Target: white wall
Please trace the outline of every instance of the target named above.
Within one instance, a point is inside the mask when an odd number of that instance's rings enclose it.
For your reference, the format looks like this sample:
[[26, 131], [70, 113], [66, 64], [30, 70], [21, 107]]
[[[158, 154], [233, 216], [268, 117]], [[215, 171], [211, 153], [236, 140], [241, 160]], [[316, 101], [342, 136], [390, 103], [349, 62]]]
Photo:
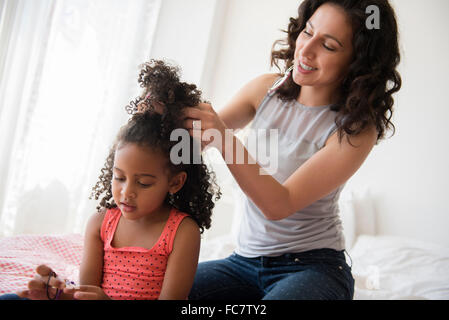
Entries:
[[449, 64], [447, 57], [449, 50], [449, 43], [447, 35], [449, 28], [449, 21], [446, 16], [449, 12], [449, 2], [445, 0], [422, 1], [418, 0], [395, 0], [391, 2], [396, 8], [401, 35], [402, 59], [400, 70], [403, 81], [403, 86], [396, 99], [396, 110], [394, 121], [397, 130], [394, 137], [379, 144], [374, 150], [362, 168], [347, 185], [355, 189], [367, 186], [371, 189], [377, 204], [376, 210], [379, 217], [377, 228], [380, 233], [402, 235], [435, 242], [449, 246], [449, 205], [447, 199], [449, 188], [449, 150], [447, 140], [449, 136], [446, 122], [449, 117], [449, 104], [447, 99]]
[[[224, 20], [227, 2], [226, 0], [191, 0], [187, 1], [175, 0], [162, 0], [159, 17], [151, 52], [151, 58], [162, 59], [174, 62], [181, 67], [183, 80], [197, 84], [202, 83], [211, 60], [215, 59], [217, 46], [216, 41], [216, 36], [222, 28], [222, 21]], [[204, 90], [206, 86], [200, 86]]]
[[[448, 87], [446, 78], [449, 71], [447, 33], [449, 29], [449, 23], [445, 16], [449, 11], [449, 2], [445, 0], [393, 0], [400, 27], [403, 58], [400, 68], [403, 80], [403, 88], [397, 96], [394, 119], [397, 131], [395, 136], [380, 143], [373, 151], [363, 166], [347, 184], [347, 188], [359, 190], [368, 188], [376, 200], [376, 208], [379, 218], [376, 228], [379, 233], [407, 236], [449, 245], [449, 205], [445, 195], [449, 190], [449, 153], [446, 140], [448, 136], [445, 123], [449, 117], [449, 104], [446, 96]], [[215, 108], [219, 110], [242, 85], [259, 74], [269, 71], [269, 59], [272, 42], [285, 35], [278, 30], [287, 28], [289, 16], [295, 16], [299, 0], [227, 0], [225, 10], [221, 10], [223, 22], [221, 32], [216, 32], [217, 37], [213, 51], [217, 53], [214, 59], [209, 58], [214, 64], [204, 71], [201, 85], [207, 87]], [[218, 204], [209, 237], [229, 232], [233, 217], [232, 181], [226, 168], [218, 166], [219, 181], [226, 181], [224, 190], [225, 196]], [[188, 60], [183, 62], [183, 69], [189, 68]], [[213, 83], [204, 83], [204, 79], [211, 79]]]
[[280, 31], [287, 28], [289, 16], [296, 16], [299, 0], [227, 0], [228, 4], [225, 22], [220, 42], [220, 47], [214, 70], [214, 81], [211, 92], [216, 109], [221, 108], [239, 88], [256, 76], [270, 71], [270, 53], [274, 41], [284, 37], [285, 33]]

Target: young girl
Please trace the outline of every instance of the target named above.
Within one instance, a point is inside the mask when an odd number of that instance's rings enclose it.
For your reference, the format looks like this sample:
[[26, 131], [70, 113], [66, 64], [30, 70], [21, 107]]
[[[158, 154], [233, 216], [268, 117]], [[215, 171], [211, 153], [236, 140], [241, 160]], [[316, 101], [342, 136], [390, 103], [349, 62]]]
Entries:
[[97, 213], [93, 214], [87, 224], [83, 257], [80, 269], [80, 287], [76, 289], [65, 288], [62, 294], [55, 288], [64, 288], [63, 282], [53, 274], [50, 268], [41, 265], [37, 269], [38, 277], [29, 282], [29, 290], [19, 293], [21, 297], [36, 299], [57, 297], [63, 299], [186, 299], [193, 282], [198, 260], [200, 245], [200, 232], [210, 227], [212, 210], [214, 206], [212, 199], [218, 200], [221, 194], [205, 164], [193, 161], [195, 149], [190, 136], [190, 147], [180, 152], [189, 152], [188, 163], [174, 164], [170, 158], [171, 148], [180, 141], [171, 141], [170, 133], [182, 125], [182, 108], [199, 104], [201, 93], [195, 85], [179, 82], [178, 69], [167, 65], [163, 62], [153, 60], [144, 65], [138, 80], [144, 91], [142, 96], [131, 102], [127, 109], [133, 116], [121, 129], [92, 194], [95, 199], [102, 197]]

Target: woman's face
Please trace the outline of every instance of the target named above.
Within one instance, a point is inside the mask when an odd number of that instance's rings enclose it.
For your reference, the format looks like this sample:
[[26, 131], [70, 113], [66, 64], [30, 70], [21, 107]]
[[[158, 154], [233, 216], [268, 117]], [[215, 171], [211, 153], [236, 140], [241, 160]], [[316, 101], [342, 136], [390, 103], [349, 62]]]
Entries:
[[353, 31], [347, 16], [343, 9], [337, 5], [326, 3], [319, 7], [308, 21], [305, 28], [299, 35], [296, 41], [296, 45], [294, 57], [293, 81], [300, 86], [311, 86], [319, 89], [323, 89], [332, 95], [339, 88], [353, 57], [353, 50], [352, 43]]

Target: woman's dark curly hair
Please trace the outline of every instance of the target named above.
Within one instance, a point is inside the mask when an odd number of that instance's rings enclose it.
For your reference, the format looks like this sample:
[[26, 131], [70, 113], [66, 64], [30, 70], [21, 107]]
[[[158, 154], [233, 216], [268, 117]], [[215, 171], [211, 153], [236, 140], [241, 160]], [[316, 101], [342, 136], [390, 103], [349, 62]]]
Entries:
[[[352, 23], [353, 31], [353, 42], [354, 57], [341, 86], [341, 99], [331, 108], [338, 113], [336, 120], [340, 141], [345, 133], [349, 136], [356, 135], [368, 126], [375, 125], [378, 135], [377, 140], [384, 138], [385, 130], [392, 129], [394, 135], [395, 127], [391, 121], [394, 101], [392, 95], [401, 89], [402, 80], [396, 69], [400, 61], [400, 53], [398, 41], [398, 29], [394, 11], [387, 0], [304, 0], [298, 8], [298, 18], [290, 18], [288, 29], [283, 31], [287, 33], [287, 38], [283, 40], [277, 40], [273, 45], [271, 56], [271, 64], [281, 70], [279, 63], [283, 62], [285, 70], [293, 65], [296, 40], [305, 27], [307, 22], [318, 8], [325, 3], [335, 4], [343, 8]], [[298, 98], [301, 87], [289, 77], [277, 91], [281, 100], [289, 100]], [[366, 21], [369, 16], [366, 12], [367, 6], [375, 5], [379, 9], [380, 29], [370, 29], [366, 27]]]
[[170, 154], [173, 147], [182, 141], [181, 138], [173, 141], [172, 131], [183, 127], [182, 109], [186, 107], [193, 107], [201, 103], [201, 92], [195, 85], [181, 82], [179, 78], [179, 69], [159, 60], [152, 60], [142, 65], [138, 81], [143, 90], [142, 95], [131, 102], [126, 108], [132, 116], [127, 123], [120, 130], [99, 177], [98, 181], [92, 191], [91, 198], [98, 200], [100, 196], [104, 194], [97, 209], [117, 207], [112, 197], [112, 185], [114, 158], [116, 148], [127, 143], [134, 143], [151, 148], [159, 151], [167, 157], [167, 168], [172, 175], [183, 171], [187, 173], [187, 178], [182, 188], [173, 196], [167, 195], [165, 202], [188, 214], [196, 221], [202, 232], [210, 227], [212, 210], [214, 207], [213, 196], [216, 201], [220, 199], [221, 193], [215, 181], [215, 175], [203, 162], [198, 143], [187, 133], [183, 138], [189, 137], [188, 151], [184, 148], [187, 144], [183, 144], [178, 153], [181, 159], [185, 159], [181, 152], [189, 151], [189, 160], [176, 164], [170, 160]]

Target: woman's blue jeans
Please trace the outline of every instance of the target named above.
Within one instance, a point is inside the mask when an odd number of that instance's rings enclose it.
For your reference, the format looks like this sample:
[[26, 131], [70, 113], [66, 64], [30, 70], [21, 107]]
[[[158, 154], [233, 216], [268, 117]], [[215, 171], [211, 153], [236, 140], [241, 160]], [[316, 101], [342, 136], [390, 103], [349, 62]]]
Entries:
[[199, 264], [195, 277], [193, 287], [188, 297], [192, 300], [258, 300], [262, 299], [269, 300], [352, 300], [354, 292], [354, 279], [351, 273], [351, 269], [346, 262], [344, 252], [331, 249], [318, 249], [305, 252], [288, 254], [276, 257], [267, 257], [247, 258], [234, 253], [226, 259], [203, 262]]

